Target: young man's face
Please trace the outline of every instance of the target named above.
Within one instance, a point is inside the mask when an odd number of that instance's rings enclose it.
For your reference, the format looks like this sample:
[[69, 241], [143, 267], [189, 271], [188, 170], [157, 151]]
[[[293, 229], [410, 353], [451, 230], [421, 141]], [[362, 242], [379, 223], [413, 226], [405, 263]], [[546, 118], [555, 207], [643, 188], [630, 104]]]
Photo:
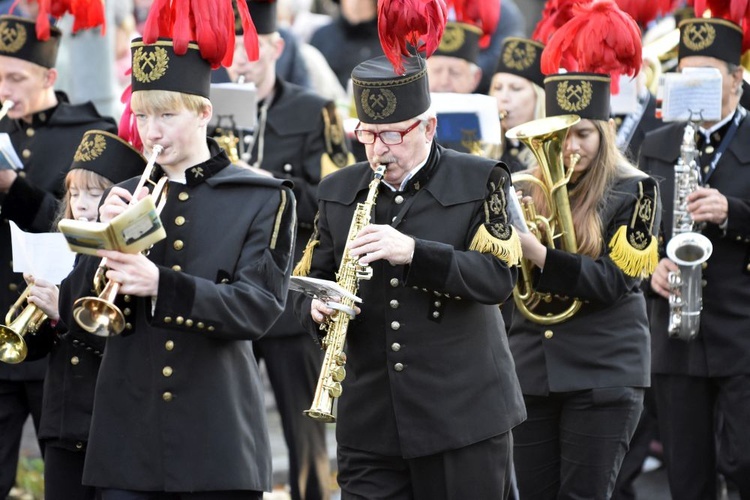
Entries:
[[57, 72], [53, 69], [48, 69], [33, 63], [13, 57], [0, 56], [0, 101], [4, 102], [8, 100], [15, 102], [14, 106], [8, 113], [8, 117], [15, 119], [28, 118], [35, 113], [46, 108], [46, 92], [54, 83]]
[[157, 159], [158, 163], [166, 168], [177, 170], [186, 169], [203, 160], [198, 157], [205, 150], [206, 140], [206, 126], [211, 115], [210, 107], [201, 113], [182, 108], [153, 111], [134, 111], [136, 117], [139, 134], [144, 145], [144, 153], [149, 158], [155, 145], [160, 145], [164, 149]]

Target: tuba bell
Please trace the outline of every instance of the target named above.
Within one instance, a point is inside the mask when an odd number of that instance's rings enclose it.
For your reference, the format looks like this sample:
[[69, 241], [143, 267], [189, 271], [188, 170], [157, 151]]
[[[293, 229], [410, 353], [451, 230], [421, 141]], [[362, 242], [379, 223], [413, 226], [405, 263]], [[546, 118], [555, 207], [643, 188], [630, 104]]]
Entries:
[[[510, 129], [506, 134], [507, 138], [519, 140], [526, 145], [535, 156], [542, 175], [541, 179], [529, 174], [517, 173], [512, 175], [513, 183], [530, 183], [537, 187], [543, 196], [550, 215], [547, 217], [537, 212], [533, 201], [522, 203], [523, 216], [530, 231], [548, 248], [556, 248], [555, 242], [559, 241], [559, 248], [567, 252], [576, 253], [578, 249], [568, 194], [567, 186], [575, 166], [579, 159], [579, 155], [571, 155], [570, 166], [566, 169], [564, 164], [563, 151], [564, 142], [569, 129], [581, 120], [578, 115], [561, 115], [534, 120]], [[520, 267], [519, 278], [513, 293], [516, 306], [521, 314], [531, 321], [539, 324], [550, 325], [565, 321], [575, 315], [582, 306], [582, 301], [572, 298], [561, 313], [542, 314], [536, 311], [543, 304], [551, 303], [553, 299], [551, 294], [539, 292], [533, 289], [533, 263], [527, 259], [522, 259]]]
[[[106, 257], [100, 263], [96, 271], [93, 282], [94, 289], [99, 295], [95, 297], [81, 297], [75, 301], [73, 314], [75, 320], [82, 329], [94, 335], [104, 337], [119, 335], [125, 328], [125, 321], [124, 314], [114, 303], [121, 284], [113, 280], [106, 280]], [[149, 196], [154, 196], [158, 214], [166, 201], [168, 176], [164, 175], [158, 182], [154, 183], [150, 179], [157, 158], [163, 149], [161, 145], [154, 145], [152, 154], [134, 191], [130, 204], [136, 203], [136, 196], [147, 183], [151, 183], [155, 186]]]
[[5, 325], [0, 325], [0, 361], [10, 364], [16, 364], [22, 362], [28, 354], [28, 348], [24, 338], [27, 334], [36, 332], [42, 324], [48, 317], [39, 307], [33, 304], [28, 304], [17, 316], [16, 313], [28, 299], [32, 285], [30, 284], [9, 310], [5, 318]]

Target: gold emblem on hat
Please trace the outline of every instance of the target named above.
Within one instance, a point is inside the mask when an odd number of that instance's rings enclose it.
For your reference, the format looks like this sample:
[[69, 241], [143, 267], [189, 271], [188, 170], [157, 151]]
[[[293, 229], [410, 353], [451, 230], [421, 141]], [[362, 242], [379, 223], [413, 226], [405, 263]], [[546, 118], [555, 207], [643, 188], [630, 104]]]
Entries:
[[506, 67], [520, 71], [526, 70], [532, 66], [537, 56], [537, 48], [533, 45], [518, 40], [514, 40], [509, 42], [506, 46], [502, 56], [503, 63]]
[[375, 120], [381, 120], [391, 115], [395, 112], [397, 105], [397, 99], [394, 93], [387, 89], [364, 89], [360, 98], [362, 109], [367, 116]]
[[685, 47], [692, 51], [700, 51], [704, 50], [712, 45], [716, 38], [716, 29], [709, 23], [702, 22], [704, 23], [694, 23], [687, 26], [683, 33], [682, 40]]
[[7, 21], [3, 21], [0, 25], [0, 51], [7, 53], [15, 53], [23, 47], [27, 39], [27, 32], [25, 26], [19, 23], [10, 23]]
[[450, 53], [455, 52], [461, 48], [465, 41], [465, 31], [459, 26], [450, 24], [445, 27], [442, 38], [440, 42], [438, 50], [442, 52]]
[[87, 134], [79, 145], [74, 156], [74, 161], [79, 162], [85, 162], [92, 161], [101, 156], [101, 155], [105, 150], [107, 145], [105, 137], [100, 134]]
[[582, 81], [577, 84], [572, 83], [569, 81], [563, 81], [558, 84], [556, 96], [557, 103], [560, 108], [571, 113], [575, 113], [587, 108], [590, 104], [593, 93], [592, 85], [586, 81]]
[[167, 51], [161, 47], [154, 47], [153, 50], [144, 50], [144, 47], [139, 47], [134, 54], [133, 59], [133, 75], [138, 82], [147, 83], [157, 81], [165, 75], [168, 68], [169, 58]]

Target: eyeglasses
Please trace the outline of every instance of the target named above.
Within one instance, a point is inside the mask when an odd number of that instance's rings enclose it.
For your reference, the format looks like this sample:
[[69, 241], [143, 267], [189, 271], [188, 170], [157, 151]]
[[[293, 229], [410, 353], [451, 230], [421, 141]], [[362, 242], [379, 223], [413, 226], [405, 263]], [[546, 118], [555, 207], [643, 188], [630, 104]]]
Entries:
[[[376, 137], [380, 139], [383, 144], [391, 146], [402, 144], [404, 136], [406, 135], [418, 126], [422, 122], [419, 120], [403, 131], [388, 130], [377, 132], [356, 128], [354, 132], [359, 142], [366, 145], [374, 144]], [[357, 127], [362, 125], [358, 123]]]

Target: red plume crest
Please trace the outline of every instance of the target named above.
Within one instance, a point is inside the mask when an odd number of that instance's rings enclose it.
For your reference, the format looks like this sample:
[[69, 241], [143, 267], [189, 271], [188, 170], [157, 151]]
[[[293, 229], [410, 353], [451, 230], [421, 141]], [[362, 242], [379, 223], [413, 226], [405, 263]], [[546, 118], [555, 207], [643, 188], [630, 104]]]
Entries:
[[676, 0], [616, 0], [620, 9], [635, 19], [641, 26], [645, 26], [656, 18], [661, 15], [665, 15], [672, 11]]
[[706, 10], [710, 9], [712, 17], [725, 19], [734, 22], [743, 28], [743, 40], [742, 53], [750, 49], [750, 0], [695, 0], [694, 5], [695, 15], [701, 18]]
[[[186, 53], [189, 42], [193, 41], [198, 43], [202, 57], [208, 61], [213, 68], [231, 65], [235, 44], [235, 27], [234, 12], [231, 0], [155, 0], [152, 5], [144, 27], [143, 39], [146, 44], [154, 43], [158, 38], [172, 38], [175, 53], [179, 55]], [[259, 52], [257, 32], [251, 19], [247, 4], [244, 0], [238, 0], [237, 4], [244, 32], [244, 42], [249, 60], [257, 60]]]
[[489, 46], [491, 36], [494, 32], [500, 19], [500, 0], [448, 0], [448, 10], [454, 10], [456, 21], [467, 23], [478, 27], [484, 31], [479, 43], [481, 48], [485, 48]]
[[[38, 12], [36, 20], [36, 35], [39, 40], [48, 40], [50, 36], [50, 16], [57, 20], [67, 13], [74, 16], [73, 32], [101, 26], [103, 35], [105, 31], [105, 17], [103, 0], [29, 0], [31, 3], [36, 2], [38, 6]], [[22, 0], [15, 0], [11, 7], [10, 12], [13, 12], [17, 5]]]
[[393, 66], [396, 74], [404, 74], [403, 57], [411, 55], [410, 47], [424, 53], [427, 58], [438, 48], [446, 23], [447, 10], [444, 0], [379, 0], [378, 5], [378, 29], [381, 46], [385, 55]]
[[580, 5], [585, 5], [589, 4], [594, 0], [548, 0], [543, 10], [541, 19], [536, 26], [532, 34], [533, 39], [545, 45], [556, 31], [573, 17], [573, 7]]
[[541, 62], [542, 72], [549, 75], [558, 72], [563, 56], [571, 56], [565, 59], [568, 71], [589, 72], [611, 75], [612, 80], [611, 84], [613, 93], [619, 92], [618, 81], [620, 74], [635, 75], [640, 71], [642, 63], [642, 47], [640, 30], [632, 17], [621, 11], [612, 0], [602, 0], [588, 5], [580, 5], [573, 8], [573, 18], [559, 29], [550, 39], [542, 55]]

